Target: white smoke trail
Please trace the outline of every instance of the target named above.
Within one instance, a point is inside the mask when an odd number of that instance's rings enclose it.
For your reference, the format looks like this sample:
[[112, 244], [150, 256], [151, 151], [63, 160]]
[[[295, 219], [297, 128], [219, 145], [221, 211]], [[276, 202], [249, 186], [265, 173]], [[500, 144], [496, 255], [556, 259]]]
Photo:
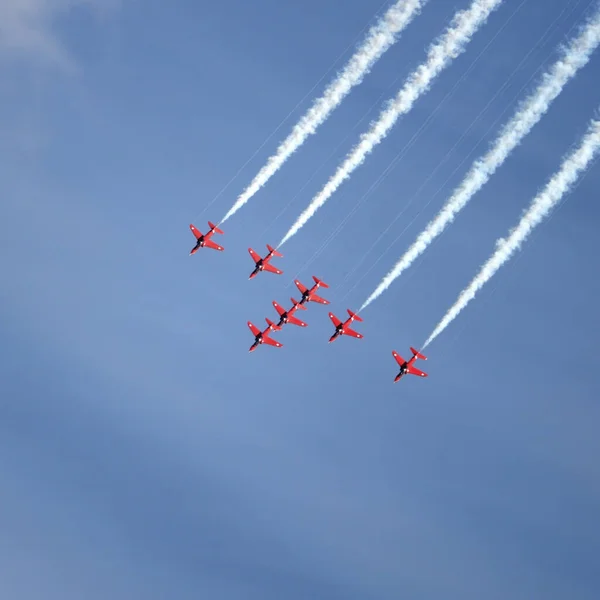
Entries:
[[427, 0], [398, 0], [369, 31], [366, 38], [346, 65], [328, 86], [321, 97], [316, 100], [308, 111], [294, 127], [289, 135], [278, 147], [275, 154], [270, 157], [249, 185], [242, 193], [221, 221], [224, 222], [234, 214], [255, 195], [282, 166], [285, 162], [328, 117], [349, 93], [353, 87], [359, 84], [377, 61], [397, 40], [400, 33], [417, 15]]
[[324, 187], [313, 199], [309, 205], [301, 214], [280, 242], [280, 246], [296, 234], [351, 174], [355, 169], [361, 165], [377, 144], [385, 138], [400, 116], [408, 113], [420, 95], [427, 91], [433, 79], [463, 51], [475, 32], [487, 19], [490, 13], [500, 5], [503, 0], [474, 0], [469, 9], [457, 13], [445, 33], [434, 42], [429, 48], [426, 62], [420, 65], [408, 78], [397, 96], [389, 102], [376, 121], [366, 133], [362, 134], [360, 142], [356, 145]]
[[399, 278], [455, 218], [458, 213], [483, 186], [546, 112], [567, 83], [589, 60], [594, 51], [600, 43], [600, 9], [587, 23], [567, 47], [562, 50], [560, 59], [543, 75], [537, 89], [519, 105], [513, 118], [505, 125], [487, 153], [475, 162], [461, 183], [455, 190], [441, 210], [426, 227], [362, 305], [361, 311], [388, 289], [395, 279]]
[[511, 257], [521, 246], [535, 227], [546, 217], [577, 180], [580, 175], [588, 166], [600, 149], [600, 120], [593, 120], [579, 147], [564, 160], [559, 171], [555, 173], [543, 191], [536, 196], [516, 227], [510, 233], [509, 238], [497, 240], [496, 250], [482, 267], [477, 275], [465, 289], [460, 293], [459, 297], [436, 327], [423, 346], [424, 349], [447, 327], [475, 296], [478, 292]]

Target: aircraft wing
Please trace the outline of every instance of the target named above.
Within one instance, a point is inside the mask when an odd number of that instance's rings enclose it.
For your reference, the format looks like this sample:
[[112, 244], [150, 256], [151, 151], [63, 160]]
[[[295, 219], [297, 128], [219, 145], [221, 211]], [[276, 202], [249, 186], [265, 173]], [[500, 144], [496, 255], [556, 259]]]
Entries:
[[263, 339], [263, 343], [277, 347], [281, 347], [283, 345], [268, 336], [264, 336]]
[[332, 313], [330, 311], [329, 316], [333, 323], [336, 328], [340, 325], [341, 325], [341, 321]]
[[190, 224], [190, 229], [196, 238], [197, 239], [199, 239], [202, 235], [202, 234], [194, 225]]
[[282, 316], [286, 312], [277, 302], [273, 301], [273, 305], [280, 316]]
[[247, 322], [248, 326], [253, 334], [255, 336], [259, 335], [261, 332], [258, 328], [249, 321]]
[[283, 272], [270, 264], [270, 263], [267, 262], [263, 264], [264, 271], [268, 271], [277, 274], [282, 274]]
[[303, 285], [299, 280], [295, 280], [294, 282], [297, 287], [302, 294], [304, 294], [307, 290], [306, 286]]
[[288, 323], [303, 327], [304, 327], [308, 325], [299, 319], [293, 316], [289, 315], [288, 318]]
[[399, 366], [401, 366], [404, 364], [405, 360], [395, 351], [393, 351], [392, 354]]
[[224, 249], [223, 247], [217, 244], [210, 239], [206, 239], [204, 243], [205, 247], [211, 248], [216, 250], [223, 251]]
[[310, 301], [317, 302], [326, 305], [330, 304], [330, 301], [327, 300], [315, 294], [312, 294], [310, 297]]
[[363, 335], [359, 333], [348, 327], [347, 326], [344, 330], [344, 334], [347, 335], [349, 335], [356, 338], [361, 339], [363, 338]]
[[261, 259], [260, 255], [257, 253], [251, 248], [248, 249], [248, 250], [251, 256], [255, 263], [258, 263]]
[[425, 373], [422, 371], [412, 366], [408, 366], [407, 371], [410, 374], [422, 377], [427, 377], [427, 373]]

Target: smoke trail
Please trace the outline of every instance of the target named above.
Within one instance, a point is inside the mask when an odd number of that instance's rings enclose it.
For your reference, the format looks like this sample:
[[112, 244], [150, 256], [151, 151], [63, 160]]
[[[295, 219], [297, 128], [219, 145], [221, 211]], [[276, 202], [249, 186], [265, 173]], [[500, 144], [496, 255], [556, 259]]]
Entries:
[[498, 7], [503, 0], [474, 0], [470, 8], [457, 13], [446, 31], [429, 48], [426, 62], [420, 65], [408, 78], [404, 86], [394, 99], [390, 101], [377, 120], [366, 133], [361, 136], [361, 141], [355, 146], [335, 173], [302, 213], [283, 238], [279, 245], [283, 244], [295, 235], [351, 174], [387, 135], [400, 116], [408, 113], [417, 99], [428, 90], [433, 79], [463, 51], [473, 35], [486, 20], [490, 13]]
[[279, 146], [275, 154], [271, 156], [249, 185], [242, 193], [221, 221], [224, 222], [234, 214], [260, 190], [285, 162], [328, 117], [356, 85], [360, 84], [376, 62], [396, 41], [400, 32], [406, 27], [419, 12], [427, 0], [398, 0], [369, 31], [366, 38], [344, 68], [328, 86], [322, 96], [316, 100], [308, 111], [294, 127], [289, 135]]
[[545, 189], [536, 196], [516, 227], [510, 233], [507, 239], [499, 239], [496, 244], [496, 250], [471, 282], [460, 294], [457, 300], [436, 327], [425, 343], [423, 348], [427, 347], [456, 317], [467, 305], [474, 298], [477, 293], [512, 256], [521, 246], [535, 227], [544, 219], [568, 191], [580, 175], [588, 166], [600, 149], [600, 120], [593, 120], [579, 147], [564, 160], [560, 169], [550, 180]]
[[551, 104], [571, 78], [587, 63], [600, 42], [600, 10], [585, 25], [575, 39], [561, 52], [562, 56], [543, 76], [537, 89], [519, 105], [513, 118], [505, 125], [487, 153], [475, 162], [468, 173], [441, 210], [426, 227], [362, 305], [362, 310], [381, 295], [426, 249], [445, 229], [502, 164], [512, 151], [523, 139], [548, 110]]

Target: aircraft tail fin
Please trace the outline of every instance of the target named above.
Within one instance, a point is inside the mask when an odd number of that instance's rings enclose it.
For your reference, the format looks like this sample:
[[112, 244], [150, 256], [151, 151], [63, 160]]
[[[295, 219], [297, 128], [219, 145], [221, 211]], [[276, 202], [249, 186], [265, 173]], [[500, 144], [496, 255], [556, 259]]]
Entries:
[[357, 321], [362, 322], [363, 320], [360, 316], [349, 309], [347, 309], [347, 311], [350, 317], [354, 319], [353, 320]]
[[224, 232], [214, 224], [212, 222], [208, 221], [208, 224], [210, 228], [214, 230], [214, 232], [219, 234], [223, 234]]
[[268, 244], [266, 244], [267, 247], [269, 251], [270, 252], [275, 256], [279, 257], [283, 257], [283, 254], [279, 252], [279, 251]]
[[315, 276], [313, 274], [313, 280], [321, 287], [325, 288], [329, 288], [329, 285], [327, 284], [323, 281], [319, 279]]
[[423, 360], [427, 360], [427, 357], [419, 352], [419, 351], [412, 347], [410, 347], [410, 349], [414, 356], [415, 356], [419, 359]]

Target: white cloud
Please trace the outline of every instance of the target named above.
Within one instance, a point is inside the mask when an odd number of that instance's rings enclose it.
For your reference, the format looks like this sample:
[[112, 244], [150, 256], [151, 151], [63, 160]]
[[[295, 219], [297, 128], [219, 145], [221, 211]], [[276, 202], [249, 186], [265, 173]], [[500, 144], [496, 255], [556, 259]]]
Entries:
[[86, 7], [95, 12], [102, 12], [107, 9], [114, 8], [119, 0], [0, 0], [0, 59], [4, 60], [9, 59], [26, 58], [51, 65], [69, 69], [74, 68], [74, 62], [64, 45], [60, 40], [57, 30], [57, 23], [58, 19], [77, 7]]

